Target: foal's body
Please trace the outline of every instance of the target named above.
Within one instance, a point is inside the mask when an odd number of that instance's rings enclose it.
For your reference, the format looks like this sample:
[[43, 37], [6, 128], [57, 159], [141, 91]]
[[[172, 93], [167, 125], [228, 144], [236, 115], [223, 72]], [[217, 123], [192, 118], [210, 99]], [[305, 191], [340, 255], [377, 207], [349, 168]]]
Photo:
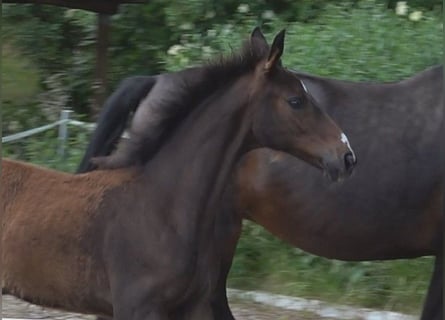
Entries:
[[[439, 152], [443, 146], [443, 66], [435, 66], [401, 82], [382, 84], [348, 82], [297, 73], [320, 106], [345, 128], [360, 160], [359, 169], [355, 174], [341, 185], [328, 186], [316, 172], [282, 154], [266, 151], [254, 151], [246, 155], [236, 174], [237, 179], [238, 209], [242, 215], [260, 224], [273, 233], [295, 246], [325, 257], [347, 260], [370, 260], [408, 258], [430, 255], [436, 255], [435, 268], [421, 320], [439, 320], [443, 317], [442, 294], [443, 263], [442, 259], [444, 174], [443, 169], [444, 156]], [[120, 136], [116, 129], [129, 113], [120, 102], [120, 96], [115, 95], [110, 98], [107, 108], [108, 117], [101, 122], [90, 145], [79, 171], [90, 170], [88, 163], [91, 157], [108, 155], [116, 142], [111, 139], [105, 141], [100, 135]], [[225, 292], [221, 285], [219, 310], [227, 310]], [[140, 99], [150, 99], [149, 91], [139, 93]], [[228, 311], [221, 311], [222, 319], [231, 319]], [[153, 81], [154, 77], [146, 77], [137, 81]], [[225, 275], [223, 271], [221, 283], [225, 283]], [[107, 123], [108, 129], [100, 128]], [[230, 264], [223, 269], [227, 272]], [[119, 111], [113, 114], [117, 106]]]

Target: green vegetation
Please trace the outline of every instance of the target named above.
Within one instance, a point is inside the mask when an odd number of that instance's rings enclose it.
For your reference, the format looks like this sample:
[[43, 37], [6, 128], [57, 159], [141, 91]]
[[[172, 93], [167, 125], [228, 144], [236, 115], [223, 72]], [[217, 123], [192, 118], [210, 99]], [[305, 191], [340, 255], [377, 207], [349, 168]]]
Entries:
[[[230, 0], [217, 1], [194, 0], [167, 2], [160, 0], [154, 0], [145, 5], [125, 5], [111, 19], [112, 28], [109, 51], [109, 67], [110, 92], [123, 77], [138, 74], [152, 74], [198, 63], [217, 52], [229, 50], [245, 38], [253, 27], [260, 24], [268, 35], [285, 26], [288, 30], [285, 63], [299, 69], [320, 74], [351, 79], [381, 80], [396, 79], [413, 73], [424, 67], [440, 61], [442, 49], [441, 1], [411, 1], [403, 15], [396, 15], [395, 10], [386, 8], [393, 6], [393, 1], [364, 0], [358, 1], [292, 1], [288, 0], [272, 1], [257, 0], [249, 1], [249, 5]], [[4, 5], [4, 23], [2, 36], [29, 58], [39, 73], [39, 83], [42, 88], [63, 88], [67, 105], [79, 114], [91, 115], [92, 77], [95, 64], [95, 17], [92, 13], [71, 9], [67, 10], [56, 6], [21, 5]]]
[[2, 75], [2, 88], [3, 90], [2, 101], [14, 101], [18, 104], [24, 105], [32, 100], [39, 91], [38, 75], [37, 71], [25, 57], [21, 55], [8, 44], [3, 44], [2, 53], [3, 72]]
[[[261, 24], [268, 38], [279, 29], [287, 27], [287, 38], [284, 65], [311, 73], [350, 80], [393, 81], [413, 74], [428, 66], [440, 63], [443, 55], [442, 38], [443, 27], [441, 1], [410, 1], [406, 14], [396, 15], [394, 1], [363, 0], [359, 1], [249, 1], [249, 6], [231, 0], [217, 1], [189, 0], [169, 2], [154, 0], [145, 5], [125, 6], [112, 20], [113, 30], [109, 53], [111, 89], [124, 77], [135, 74], [148, 74], [177, 69], [204, 61], [216, 53], [229, 51], [248, 35], [253, 26]], [[3, 109], [4, 133], [11, 133], [34, 127], [56, 119], [61, 108], [67, 106], [76, 112], [75, 118], [88, 120], [91, 97], [91, 76], [94, 65], [94, 15], [82, 11], [32, 5], [4, 6], [4, 35], [9, 41], [3, 52]], [[370, 307], [416, 312], [420, 310], [432, 266], [430, 258], [384, 262], [367, 262], [357, 263], [328, 260], [307, 254], [274, 238], [259, 226], [246, 222], [230, 276], [230, 285], [239, 288], [259, 289]], [[85, 130], [70, 127], [70, 139], [65, 158], [57, 156], [57, 129], [4, 146], [3, 155], [22, 159], [66, 171], [74, 171], [86, 146], [88, 134]]]
[[432, 272], [432, 259], [428, 257], [416, 259], [375, 262], [346, 262], [335, 260], [330, 260], [308, 254], [275, 238], [261, 227], [247, 221], [244, 222], [243, 235], [239, 243], [230, 276], [229, 285], [233, 287], [255, 290], [263, 290], [277, 293], [324, 300], [345, 304], [353, 304], [371, 308], [397, 310], [416, 314], [421, 308], [430, 276]]

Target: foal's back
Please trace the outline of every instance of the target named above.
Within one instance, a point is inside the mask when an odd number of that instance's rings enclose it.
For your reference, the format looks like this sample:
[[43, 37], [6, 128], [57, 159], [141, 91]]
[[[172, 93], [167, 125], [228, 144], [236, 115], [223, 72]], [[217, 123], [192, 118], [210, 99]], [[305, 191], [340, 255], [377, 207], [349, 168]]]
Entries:
[[88, 239], [95, 232], [92, 228], [104, 195], [110, 190], [117, 188], [132, 177], [131, 171], [114, 171], [113, 173], [100, 171], [82, 175], [72, 175], [42, 168], [32, 165], [4, 159], [2, 163], [0, 198], [2, 206], [1, 215], [3, 225], [2, 242], [3, 246], [2, 255], [2, 286], [8, 292], [31, 302], [89, 313], [107, 307], [87, 288], [92, 286], [103, 287], [105, 282], [103, 270]]

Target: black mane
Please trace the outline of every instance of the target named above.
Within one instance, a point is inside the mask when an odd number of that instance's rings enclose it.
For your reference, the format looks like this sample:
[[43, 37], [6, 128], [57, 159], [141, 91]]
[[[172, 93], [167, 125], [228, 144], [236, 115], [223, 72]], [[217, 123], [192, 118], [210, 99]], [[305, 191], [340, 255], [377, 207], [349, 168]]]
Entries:
[[[260, 61], [267, 58], [268, 50], [268, 46], [257, 39], [251, 37], [250, 41], [245, 41], [240, 52], [233, 52], [227, 56], [220, 56], [198, 68], [192, 68], [181, 71], [174, 76], [179, 77], [174, 86], [174, 92], [166, 95], [164, 91], [161, 99], [144, 106], [150, 110], [150, 116], [144, 128], [144, 136], [137, 147], [139, 151], [136, 155], [141, 157], [139, 162], [144, 163], [150, 159], [165, 141], [170, 136], [181, 121], [205, 99], [221, 88], [227, 85], [244, 74], [252, 72]], [[146, 97], [150, 101], [150, 94]], [[133, 133], [130, 127], [130, 135]]]
[[[171, 113], [174, 115], [178, 109], [186, 108], [188, 112], [195, 107], [205, 98], [209, 96], [218, 89], [226, 85], [242, 75], [252, 71], [261, 60], [267, 58], [268, 48], [262, 45], [257, 39], [253, 38], [249, 41], [245, 41], [239, 52], [233, 52], [227, 56], [221, 55], [199, 67], [199, 73], [200, 77], [199, 81], [191, 77], [184, 77], [181, 81], [180, 87], [176, 88], [175, 96], [168, 97], [165, 101], [165, 105], [160, 105], [159, 109], [164, 110], [166, 116]], [[189, 70], [194, 69], [198, 71], [198, 67], [184, 70], [184, 74]]]
[[[172, 134], [181, 122], [208, 97], [224, 87], [231, 84], [235, 79], [254, 70], [260, 61], [266, 59], [269, 52], [269, 46], [264, 38], [254, 32], [250, 39], [245, 41], [241, 49], [228, 55], [222, 55], [201, 66], [155, 76], [143, 76], [126, 78], [106, 101], [102, 110], [95, 130], [77, 172], [85, 172], [94, 170], [96, 166], [108, 168], [126, 167], [137, 164], [144, 164], [150, 159]], [[132, 112], [134, 112], [132, 124], [129, 129], [131, 139], [118, 142]]]
[[233, 52], [227, 56], [221, 55], [203, 65], [204, 70], [209, 78], [209, 80], [214, 80], [213, 86], [217, 87], [253, 70], [260, 61], [267, 58], [269, 47], [265, 44], [261, 43], [261, 41], [255, 38], [251, 38], [250, 40], [244, 42], [239, 52]]

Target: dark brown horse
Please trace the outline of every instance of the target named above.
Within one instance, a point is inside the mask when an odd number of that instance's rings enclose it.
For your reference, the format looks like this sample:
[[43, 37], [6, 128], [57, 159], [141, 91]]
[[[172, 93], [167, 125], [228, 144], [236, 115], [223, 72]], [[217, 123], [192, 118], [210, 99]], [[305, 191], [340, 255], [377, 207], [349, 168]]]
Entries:
[[[2, 221], [2, 289], [34, 303], [80, 312], [99, 314], [120, 320], [157, 319], [212, 319], [220, 313], [214, 305], [225, 283], [221, 275], [230, 261], [239, 235], [241, 218], [237, 213], [230, 183], [234, 168], [245, 153], [262, 146], [287, 152], [327, 171], [331, 178], [346, 176], [351, 172], [353, 156], [344, 134], [324, 112], [318, 108], [298, 78], [281, 66], [280, 59], [284, 45], [284, 31], [279, 32], [270, 48], [256, 29], [239, 55], [205, 66], [203, 70], [206, 81], [177, 91], [180, 105], [193, 109], [174, 120], [169, 135], [164, 135], [158, 149], [148, 162], [139, 168], [93, 173], [78, 176], [59, 173], [16, 162], [4, 161], [1, 179]], [[198, 100], [195, 92], [202, 92]]]
[[[307, 169], [301, 162], [291, 159], [285, 155], [267, 150], [250, 152], [241, 163], [236, 175], [235, 192], [238, 196], [238, 207], [242, 215], [260, 224], [274, 234], [288, 242], [309, 252], [326, 257], [347, 260], [381, 260], [436, 255], [435, 266], [421, 320], [438, 320], [443, 318], [442, 291], [443, 267], [443, 195], [444, 189], [443, 156], [443, 119], [444, 115], [443, 96], [443, 66], [435, 66], [401, 82], [381, 84], [371, 83], [357, 83], [324, 78], [296, 72], [314, 98], [348, 133], [361, 161], [360, 170], [351, 178], [341, 185], [327, 186], [314, 170]], [[110, 153], [120, 134], [119, 127], [124, 125], [130, 110], [148, 108], [151, 101], [162, 100], [162, 95], [173, 89], [164, 90], [157, 81], [164, 76], [167, 80], [173, 76], [168, 74], [151, 77], [128, 78], [108, 100], [79, 170], [86, 171], [92, 168], [88, 161], [93, 157]], [[220, 301], [222, 319], [230, 319], [228, 308], [223, 306], [226, 302], [225, 289], [221, 288]], [[134, 81], [140, 85], [149, 84], [144, 90], [133, 91], [127, 86]], [[133, 97], [132, 104], [122, 100], [124, 95]], [[142, 161], [146, 155], [140, 153], [134, 161]], [[151, 128], [156, 128], [156, 124], [150, 123]]]
[[288, 242], [311, 253], [330, 258], [346, 260], [380, 260], [417, 257], [431, 255], [436, 256], [433, 273], [421, 320], [443, 320], [443, 283], [444, 169], [445, 159], [443, 142], [445, 135], [444, 129], [443, 66], [436, 66], [428, 69], [410, 78], [397, 83], [381, 84], [356, 83], [329, 79], [298, 73], [316, 100], [348, 133], [361, 162], [356, 174], [342, 184], [325, 187], [323, 182], [315, 173], [284, 155], [269, 151], [255, 152], [246, 156], [238, 173], [240, 202], [243, 206], [245, 216], [264, 226], [270, 231]]

